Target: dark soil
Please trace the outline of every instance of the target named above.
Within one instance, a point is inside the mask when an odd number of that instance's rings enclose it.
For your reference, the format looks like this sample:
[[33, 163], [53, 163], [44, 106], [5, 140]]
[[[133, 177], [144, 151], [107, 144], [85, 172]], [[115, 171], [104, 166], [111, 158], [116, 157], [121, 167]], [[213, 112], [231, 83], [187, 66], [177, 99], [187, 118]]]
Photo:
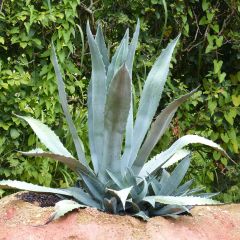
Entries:
[[61, 200], [61, 198], [55, 195], [46, 193], [42, 193], [28, 192], [23, 192], [25, 193], [17, 194], [16, 196], [17, 198], [30, 203], [39, 203], [37, 204], [41, 207], [48, 207], [55, 206], [55, 204]]

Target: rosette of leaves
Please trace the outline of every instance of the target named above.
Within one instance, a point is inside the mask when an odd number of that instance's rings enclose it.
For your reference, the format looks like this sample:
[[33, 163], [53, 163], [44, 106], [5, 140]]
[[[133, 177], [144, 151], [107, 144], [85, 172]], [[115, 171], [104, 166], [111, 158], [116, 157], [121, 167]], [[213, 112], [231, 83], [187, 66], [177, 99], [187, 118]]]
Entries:
[[[92, 35], [89, 25], [87, 23], [87, 34], [92, 63], [92, 72], [88, 90], [88, 122], [89, 144], [91, 155], [91, 164], [87, 162], [82, 142], [78, 135], [69, 111], [64, 84], [53, 45], [52, 46], [52, 59], [56, 75], [59, 94], [59, 99], [71, 133], [76, 150], [77, 156], [73, 156], [63, 145], [53, 131], [47, 126], [38, 120], [29, 117], [18, 116], [26, 121], [49, 151], [38, 149], [21, 153], [28, 156], [47, 157], [64, 163], [80, 177], [76, 186], [65, 189], [54, 189], [17, 181], [7, 180], [0, 181], [1, 188], [15, 188], [37, 192], [46, 192], [63, 195], [66, 199], [57, 204], [55, 219], [56, 218], [75, 208], [88, 206], [116, 214], [129, 214], [146, 219], [152, 216], [162, 215], [175, 217], [179, 214], [186, 212], [194, 205], [204, 205], [220, 203], [211, 199], [214, 194], [206, 194], [200, 193], [201, 189], [190, 189], [192, 180], [180, 185], [190, 164], [190, 152], [183, 148], [189, 144], [200, 143], [212, 147], [227, 156], [226, 152], [217, 144], [205, 138], [195, 135], [187, 135], [180, 138], [165, 151], [149, 159], [150, 153], [161, 138], [168, 127], [179, 106], [194, 93], [196, 89], [172, 102], [154, 119], [168, 74], [171, 58], [179, 37], [170, 42], [157, 59], [150, 71], [145, 82], [136, 116], [133, 115], [132, 78], [133, 61], [138, 40], [140, 25], [138, 21], [133, 37], [129, 44], [129, 31], [127, 30], [110, 62], [101, 27], [98, 26], [96, 37]], [[171, 174], [165, 169], [178, 161], [179, 163]]]

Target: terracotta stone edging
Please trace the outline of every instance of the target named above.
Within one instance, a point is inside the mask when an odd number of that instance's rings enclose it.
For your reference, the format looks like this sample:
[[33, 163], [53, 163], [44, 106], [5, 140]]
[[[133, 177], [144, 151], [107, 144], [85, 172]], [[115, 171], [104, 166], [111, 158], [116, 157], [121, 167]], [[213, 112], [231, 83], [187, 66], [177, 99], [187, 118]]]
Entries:
[[236, 204], [216, 206], [195, 207], [191, 212], [193, 216], [182, 216], [177, 220], [160, 217], [151, 218], [148, 222], [144, 222], [138, 219], [128, 216], [121, 216], [104, 213], [92, 208], [80, 209], [46, 225], [43, 225], [47, 220], [53, 211], [53, 207], [42, 208], [36, 205], [32, 204], [16, 199], [14, 194], [0, 200], [0, 240], [49, 240], [53, 239], [62, 240], [95, 240], [105, 240], [109, 239], [114, 240], [150, 240], [148, 239], [160, 240], [240, 240], [240, 204]]

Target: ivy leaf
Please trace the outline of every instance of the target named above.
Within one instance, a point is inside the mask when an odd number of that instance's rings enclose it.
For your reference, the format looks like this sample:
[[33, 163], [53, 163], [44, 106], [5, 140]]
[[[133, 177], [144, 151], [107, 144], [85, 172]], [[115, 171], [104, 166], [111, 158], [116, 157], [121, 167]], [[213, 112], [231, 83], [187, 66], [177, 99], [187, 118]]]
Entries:
[[205, 0], [203, 0], [202, 3], [202, 7], [203, 11], [206, 11], [209, 7], [209, 2]]
[[3, 37], [0, 37], [0, 43], [3, 44], [4, 44], [5, 41]]
[[220, 74], [219, 75], [219, 81], [220, 83], [223, 82], [226, 76], [226, 73], [224, 72]]
[[232, 125], [233, 125], [235, 117], [236, 117], [237, 113], [235, 108], [231, 108], [229, 111], [224, 113], [224, 116], [227, 121], [228, 122]]
[[217, 47], [221, 47], [223, 42], [223, 36], [218, 37], [220, 38], [216, 38], [216, 43]]
[[220, 135], [222, 140], [226, 143], [230, 142], [229, 141], [229, 138], [227, 134], [225, 133], [221, 133], [221, 135]]
[[215, 60], [213, 61], [214, 67], [214, 73], [217, 74], [221, 69], [223, 62], [224, 61], [219, 61]]
[[237, 107], [240, 105], [240, 95], [236, 96], [237, 95], [232, 95], [232, 101], [234, 106]]
[[214, 111], [215, 110], [217, 106], [217, 102], [215, 101], [209, 100], [208, 104], [208, 108], [210, 112], [211, 115], [213, 115]]
[[14, 128], [13, 127], [10, 131], [10, 135], [12, 139], [15, 139], [19, 137], [20, 135], [20, 133]]

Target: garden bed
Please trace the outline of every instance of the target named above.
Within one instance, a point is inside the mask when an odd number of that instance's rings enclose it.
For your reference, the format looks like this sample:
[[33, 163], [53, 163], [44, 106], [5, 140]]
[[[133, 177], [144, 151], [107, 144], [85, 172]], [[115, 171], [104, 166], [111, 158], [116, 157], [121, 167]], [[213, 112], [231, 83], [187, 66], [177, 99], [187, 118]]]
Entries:
[[94, 239], [111, 239], [118, 240], [130, 239], [179, 240], [215, 240], [240, 240], [240, 205], [235, 204], [218, 206], [195, 207], [191, 212], [193, 216], [180, 216], [177, 220], [160, 217], [156, 217], [152, 218], [147, 222], [128, 216], [121, 216], [104, 213], [92, 208], [80, 209], [69, 214], [58, 220], [45, 224], [55, 209], [52, 207], [40, 207], [38, 202], [29, 203], [16, 197], [17, 193], [0, 200], [0, 240], [18, 240], [67, 239], [91, 240]]

